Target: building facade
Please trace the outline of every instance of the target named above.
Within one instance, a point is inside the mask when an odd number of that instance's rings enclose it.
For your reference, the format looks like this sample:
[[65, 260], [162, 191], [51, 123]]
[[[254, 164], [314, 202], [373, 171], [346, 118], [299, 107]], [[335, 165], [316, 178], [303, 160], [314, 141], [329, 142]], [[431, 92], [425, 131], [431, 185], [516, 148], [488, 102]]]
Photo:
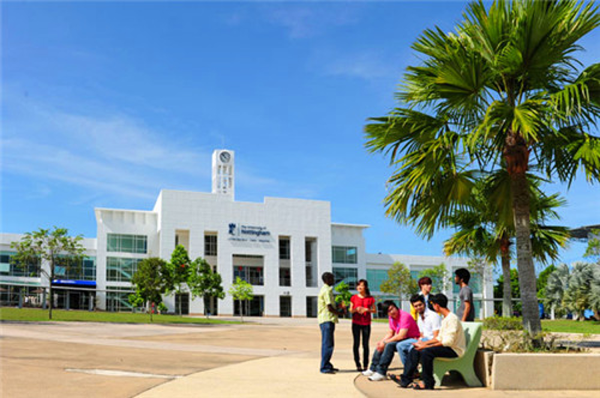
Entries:
[[[379, 291], [380, 284], [386, 278], [388, 269], [398, 260], [408, 266], [415, 279], [422, 270], [445, 263], [450, 274], [453, 269], [468, 266], [465, 259], [440, 257], [367, 254], [363, 232], [367, 225], [332, 223], [330, 202], [299, 199], [265, 198], [263, 203], [235, 202], [234, 153], [228, 150], [216, 150], [213, 155], [212, 193], [161, 190], [153, 209], [148, 211], [96, 208], [97, 234], [96, 239], [85, 239], [86, 259], [77, 272], [59, 274], [52, 283], [58, 288], [54, 304], [69, 309], [96, 309], [114, 311], [132, 310], [127, 296], [132, 293], [131, 279], [141, 259], [158, 256], [168, 262], [176, 245], [184, 245], [191, 259], [202, 257], [222, 276], [224, 291], [228, 291], [237, 276], [253, 284], [255, 299], [242, 309], [230, 296], [212, 303], [208, 310], [213, 314], [232, 315], [241, 312], [256, 316], [316, 316], [316, 299], [322, 283], [319, 276], [326, 271], [333, 272], [337, 282], [344, 280], [354, 289], [358, 280], [368, 279], [373, 294], [380, 300], [389, 298]], [[22, 237], [16, 234], [0, 234], [0, 300], [13, 305], [45, 301], [45, 289], [50, 281], [43, 275], [31, 275], [17, 269], [8, 261], [11, 254], [10, 243]], [[199, 314], [204, 312], [203, 301], [185, 294], [164, 296], [165, 303], [171, 312], [181, 305], [182, 313]], [[475, 304], [480, 316], [491, 316], [492, 301], [482, 304], [480, 300], [492, 297], [491, 281], [481, 282], [475, 289]], [[457, 294], [449, 280], [445, 293], [454, 298]]]

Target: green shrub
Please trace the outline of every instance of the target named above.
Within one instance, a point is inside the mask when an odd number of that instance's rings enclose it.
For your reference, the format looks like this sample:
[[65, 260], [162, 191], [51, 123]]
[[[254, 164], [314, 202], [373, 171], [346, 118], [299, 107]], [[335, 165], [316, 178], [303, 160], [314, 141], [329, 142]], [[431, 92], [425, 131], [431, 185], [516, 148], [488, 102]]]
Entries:
[[517, 317], [490, 317], [484, 319], [483, 324], [484, 329], [489, 330], [498, 330], [502, 331], [513, 330], [523, 330], [522, 319]]

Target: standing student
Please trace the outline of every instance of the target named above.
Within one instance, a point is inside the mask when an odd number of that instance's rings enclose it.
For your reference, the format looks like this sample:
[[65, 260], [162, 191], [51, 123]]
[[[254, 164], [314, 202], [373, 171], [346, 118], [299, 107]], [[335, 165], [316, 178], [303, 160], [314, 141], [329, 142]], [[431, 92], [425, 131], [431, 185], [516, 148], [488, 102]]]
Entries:
[[[361, 372], [368, 369], [369, 359], [369, 342], [371, 330], [371, 314], [376, 312], [375, 301], [371, 294], [366, 280], [362, 279], [358, 281], [357, 289], [358, 294], [351, 296], [350, 311], [352, 315], [353, 353], [357, 371]], [[359, 351], [361, 335], [362, 335], [363, 355], [363, 366], [361, 366]]]
[[330, 272], [326, 272], [322, 274], [322, 278], [324, 285], [321, 289], [318, 298], [318, 319], [322, 338], [321, 357], [320, 372], [324, 374], [333, 374], [339, 370], [332, 365], [330, 361], [334, 350], [334, 339], [335, 325], [338, 321], [338, 316], [343, 314], [344, 310], [343, 304], [341, 304], [341, 309], [336, 308], [332, 287], [334, 283], [334, 275]]
[[461, 304], [456, 314], [462, 322], [466, 321], [470, 322], [474, 321], [475, 315], [475, 311], [473, 303], [473, 294], [472, 289], [468, 286], [471, 276], [469, 271], [464, 268], [460, 268], [455, 271], [455, 283], [460, 286], [459, 298], [461, 302]]
[[[432, 290], [432, 281], [430, 277], [424, 276], [426, 277], [422, 277], [418, 280], [418, 284], [420, 293], [424, 298], [425, 304], [428, 309], [433, 311], [433, 308], [429, 302], [430, 294]], [[416, 321], [417, 319], [417, 313], [414, 307], [411, 302], [411, 314]]]

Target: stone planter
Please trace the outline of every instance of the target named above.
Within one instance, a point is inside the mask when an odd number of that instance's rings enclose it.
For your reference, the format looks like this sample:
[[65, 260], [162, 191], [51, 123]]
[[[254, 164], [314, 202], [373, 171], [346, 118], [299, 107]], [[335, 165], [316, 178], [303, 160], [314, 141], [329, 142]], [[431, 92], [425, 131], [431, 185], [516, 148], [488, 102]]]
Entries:
[[493, 360], [491, 376], [491, 386], [493, 390], [600, 390], [600, 378], [598, 372], [600, 368], [600, 354], [586, 354], [582, 353], [568, 354], [501, 353], [493, 355]]

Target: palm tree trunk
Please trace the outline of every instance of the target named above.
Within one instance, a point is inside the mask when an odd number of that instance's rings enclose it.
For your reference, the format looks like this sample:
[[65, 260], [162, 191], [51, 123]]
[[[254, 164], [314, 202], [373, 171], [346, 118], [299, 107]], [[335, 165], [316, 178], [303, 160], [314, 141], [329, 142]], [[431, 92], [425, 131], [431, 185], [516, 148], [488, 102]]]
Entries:
[[500, 238], [500, 245], [501, 261], [503, 277], [503, 291], [502, 314], [504, 317], [508, 317], [512, 316], [512, 285], [510, 267], [510, 248], [511, 242], [507, 232], [504, 232]]
[[513, 197], [513, 208], [515, 221], [516, 239], [517, 265], [518, 269], [523, 313], [523, 325], [528, 332], [530, 337], [534, 337], [541, 332], [541, 325], [536, 290], [536, 279], [535, 270], [532, 257], [532, 252], [530, 232], [530, 200], [528, 183], [525, 172], [511, 174], [511, 185]]
[[508, 317], [512, 316], [512, 296], [511, 281], [510, 262], [510, 258], [508, 254], [503, 253], [501, 257], [502, 266], [503, 284], [503, 293], [502, 310], [502, 314], [504, 317]]

